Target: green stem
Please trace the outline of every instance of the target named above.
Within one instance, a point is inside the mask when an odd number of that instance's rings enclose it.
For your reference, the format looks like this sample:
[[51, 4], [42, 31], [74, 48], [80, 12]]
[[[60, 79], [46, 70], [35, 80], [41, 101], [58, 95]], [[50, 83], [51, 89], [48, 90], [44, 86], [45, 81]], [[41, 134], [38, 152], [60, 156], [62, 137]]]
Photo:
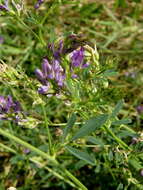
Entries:
[[104, 127], [105, 129], [110, 135], [111, 136], [116, 140], [114, 141], [117, 141], [120, 146], [127, 149], [131, 151], [132, 149], [125, 143], [113, 133], [113, 131], [108, 127], [110, 126], [106, 126]]
[[41, 167], [43, 167], [50, 172], [55, 176], [60, 179], [64, 181], [73, 187], [76, 188], [75, 184], [69, 180], [67, 179], [66, 179], [58, 173], [50, 168], [46, 166], [42, 166], [44, 165], [42, 164], [36, 160], [32, 158], [30, 158], [30, 162], [31, 161], [36, 164], [40, 166]]
[[46, 43], [42, 40], [41, 39], [30, 27], [23, 22], [23, 20], [20, 20], [22, 19], [18, 16], [16, 16], [17, 20], [26, 28], [40, 41], [43, 46], [46, 46]]
[[11, 134], [2, 129], [0, 129], [0, 134], [1, 134], [6, 137], [10, 139], [15, 141], [15, 142], [20, 144], [32, 151], [36, 153], [42, 157], [48, 160], [54, 164], [58, 165], [58, 163], [54, 158], [50, 156], [46, 153], [36, 148], [30, 144], [26, 142]]
[[56, 8], [57, 4], [55, 3], [53, 3], [50, 8], [49, 8], [47, 13], [45, 15], [41, 22], [41, 25], [42, 27], [48, 17], [51, 11], [55, 8]]
[[44, 116], [46, 128], [47, 130], [48, 139], [49, 143], [49, 154], [53, 154], [52, 145], [52, 139], [49, 128], [49, 123], [47, 119], [46, 111], [42, 103], [42, 108]]
[[[49, 123], [50, 126], [66, 126], [68, 124], [66, 123]], [[84, 122], [78, 122], [74, 123], [74, 125], [77, 125], [84, 124]]]
[[1, 143], [0, 142], [0, 147], [1, 147], [7, 150], [8, 151], [13, 153], [16, 154], [16, 151], [13, 149], [9, 147], [8, 146]]
[[64, 169], [65, 174], [74, 182], [79, 186], [81, 190], [88, 190], [76, 177], [71, 174], [68, 170]]
[[14, 140], [15, 142], [20, 144], [21, 145], [22, 145], [32, 151], [36, 153], [42, 157], [48, 160], [53, 164], [51, 165], [57, 166], [57, 168], [62, 169], [62, 170], [64, 173], [65, 174], [79, 187], [79, 189], [83, 190], [87, 190], [87, 188], [74, 176], [67, 170], [58, 163], [57, 160], [54, 160], [56, 159], [50, 156], [46, 153], [36, 148], [30, 144], [26, 142], [11, 134], [10, 134], [4, 130], [2, 129], [0, 129], [0, 134], [10, 139], [10, 140]]
[[[29, 159], [29, 160], [34, 163], [38, 165], [39, 167], [43, 167], [55, 176], [60, 179], [64, 181], [70, 185], [75, 188], [76, 187], [75, 184], [70, 181], [71, 180], [66, 179], [58, 173], [52, 169], [42, 164], [38, 161], [32, 158]], [[8, 146], [1, 143], [0, 142], [0, 147], [1, 147], [8, 151], [9, 152], [13, 152], [11, 153], [17, 154], [17, 152], [13, 149], [9, 147]]]

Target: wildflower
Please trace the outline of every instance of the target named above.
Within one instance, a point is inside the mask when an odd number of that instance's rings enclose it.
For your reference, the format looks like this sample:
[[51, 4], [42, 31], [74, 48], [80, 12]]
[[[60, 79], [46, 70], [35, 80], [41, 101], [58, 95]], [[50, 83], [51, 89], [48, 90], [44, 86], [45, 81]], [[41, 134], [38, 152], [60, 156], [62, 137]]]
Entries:
[[79, 77], [78, 76], [77, 74], [72, 74], [72, 78], [74, 79]]
[[8, 0], [5, 0], [3, 5], [2, 3], [0, 6], [0, 12], [2, 10], [9, 11], [8, 2]]
[[143, 106], [141, 105], [140, 105], [136, 107], [137, 112], [140, 114], [143, 112]]
[[62, 40], [61, 40], [56, 48], [53, 43], [48, 44], [48, 49], [51, 51], [52, 55], [54, 58], [55, 59], [60, 61], [61, 60], [61, 56], [65, 53], [63, 52], [64, 48], [64, 45]]
[[50, 87], [50, 82], [52, 82], [56, 83], [57, 86], [62, 87], [64, 84], [65, 75], [64, 70], [60, 64], [61, 63], [57, 60], [53, 59], [51, 62], [51, 65], [47, 59], [43, 59], [42, 70], [38, 69], [35, 70], [35, 73], [37, 78], [40, 82], [42, 85], [42, 86], [38, 88], [38, 92], [41, 94], [47, 94], [48, 91]]
[[36, 9], [38, 9], [44, 1], [45, 0], [38, 0], [34, 7]]
[[24, 155], [25, 154], [31, 153], [30, 152], [30, 150], [26, 148], [23, 150]]
[[[12, 116], [20, 111], [21, 111], [20, 103], [16, 101], [13, 101], [11, 96], [8, 96], [6, 99], [4, 96], [0, 96], [0, 119], [3, 120], [9, 120], [13, 119], [10, 117]], [[16, 116], [14, 119], [16, 120]]]
[[0, 44], [3, 44], [4, 40], [4, 39], [1, 35], [0, 37]]
[[84, 47], [80, 47], [80, 49], [78, 49], [74, 50], [71, 54], [71, 70], [72, 74], [71, 77], [74, 78], [78, 78], [78, 76], [75, 72], [74, 74], [74, 69], [77, 68], [83, 69], [87, 68], [90, 64], [89, 62], [86, 62], [85, 57], [84, 50], [85, 52]]
[[82, 65], [84, 60], [84, 49], [82, 46], [79, 50], [75, 50], [72, 52], [71, 61], [71, 67], [78, 67]]
[[44, 85], [46, 85], [46, 79], [43, 73], [40, 69], [36, 69], [35, 72], [35, 74], [38, 80]]
[[49, 85], [45, 86], [42, 86], [38, 88], [38, 92], [41, 94], [47, 94], [47, 93], [49, 89]]

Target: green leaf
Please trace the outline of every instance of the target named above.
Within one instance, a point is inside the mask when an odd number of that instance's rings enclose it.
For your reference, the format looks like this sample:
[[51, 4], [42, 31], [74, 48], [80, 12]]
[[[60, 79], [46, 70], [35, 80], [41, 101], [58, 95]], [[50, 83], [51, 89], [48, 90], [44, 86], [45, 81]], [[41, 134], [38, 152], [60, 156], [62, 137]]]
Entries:
[[136, 170], [138, 171], [143, 168], [143, 165], [141, 163], [138, 158], [132, 158], [130, 159], [129, 159], [128, 163]]
[[88, 120], [83, 126], [84, 127], [81, 127], [77, 133], [76, 133], [72, 139], [73, 140], [86, 136], [98, 129], [103, 125], [104, 125], [104, 124], [107, 120], [108, 119], [108, 115], [106, 114], [101, 114], [103, 115], [99, 115], [95, 117]]
[[119, 120], [112, 122], [112, 125], [117, 125], [128, 124], [132, 122], [132, 120], [130, 119], [122, 119], [120, 120]]
[[120, 100], [115, 107], [115, 108], [112, 113], [111, 116], [111, 118], [115, 117], [119, 112], [122, 108], [123, 106], [124, 101], [122, 100]]
[[92, 143], [95, 144], [102, 146], [104, 146], [104, 143], [102, 139], [96, 137], [90, 136], [88, 136], [87, 139], [87, 141]]
[[129, 137], [133, 137], [137, 134], [134, 132], [134, 133], [130, 131], [124, 130], [120, 130], [120, 132], [118, 132], [118, 137], [121, 138]]
[[107, 77], [114, 76], [118, 74], [118, 72], [112, 70], [108, 70], [104, 72], [101, 76]]
[[70, 146], [66, 146], [66, 149], [72, 154], [76, 157], [80, 159], [81, 160], [85, 161], [90, 164], [92, 165], [96, 165], [95, 164], [94, 160], [91, 155], [86, 152], [84, 152]]
[[120, 183], [117, 188], [116, 190], [123, 190], [124, 188], [123, 184], [121, 183]]
[[17, 47], [12, 46], [4, 45], [2, 51], [2, 52], [6, 54], [15, 55], [23, 54], [26, 52], [24, 50]]
[[76, 115], [77, 114], [73, 113], [68, 121], [67, 125], [64, 130], [63, 132], [63, 136], [62, 140], [63, 142], [66, 138], [69, 132], [73, 126], [76, 120]]
[[88, 163], [83, 160], [79, 160], [75, 165], [75, 169], [78, 170], [83, 167]]

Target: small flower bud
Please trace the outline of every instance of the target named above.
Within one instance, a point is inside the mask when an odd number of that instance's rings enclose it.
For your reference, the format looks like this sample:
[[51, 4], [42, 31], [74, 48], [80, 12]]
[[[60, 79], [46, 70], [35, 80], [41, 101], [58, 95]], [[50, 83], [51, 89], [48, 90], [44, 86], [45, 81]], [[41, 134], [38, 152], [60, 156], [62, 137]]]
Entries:
[[140, 170], [140, 175], [143, 176], [143, 169]]

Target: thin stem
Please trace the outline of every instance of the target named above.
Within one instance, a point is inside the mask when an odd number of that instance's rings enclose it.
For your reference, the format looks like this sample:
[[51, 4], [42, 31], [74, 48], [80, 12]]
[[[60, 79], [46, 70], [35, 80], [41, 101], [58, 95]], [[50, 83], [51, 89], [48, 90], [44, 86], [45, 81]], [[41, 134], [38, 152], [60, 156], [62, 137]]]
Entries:
[[79, 186], [81, 190], [88, 190], [76, 177], [71, 174], [68, 170], [64, 169], [65, 174], [73, 181]]
[[51, 11], [55, 8], [56, 8], [57, 4], [55, 3], [53, 3], [50, 8], [49, 8], [47, 13], [45, 15], [41, 22], [41, 25], [42, 27], [48, 17]]
[[30, 144], [26, 142], [11, 134], [10, 134], [4, 130], [2, 129], [0, 129], [0, 134], [10, 139], [11, 140], [13, 140], [18, 143], [22, 145], [32, 151], [36, 153], [42, 157], [48, 160], [53, 164], [51, 165], [57, 166], [57, 168], [61, 169], [64, 173], [65, 174], [77, 185], [78, 185], [79, 189], [83, 190], [87, 190], [87, 188], [74, 176], [66, 169], [60, 165], [61, 164], [56, 161], [58, 160], [54, 160], [56, 159], [50, 156], [46, 153], [36, 148]]
[[31, 161], [36, 164], [40, 166], [41, 167], [43, 167], [50, 172], [55, 176], [60, 179], [64, 181], [70, 185], [75, 188], [76, 187], [75, 184], [70, 181], [71, 180], [66, 179], [58, 173], [50, 168], [46, 166], [42, 166], [44, 165], [42, 164], [36, 160], [35, 160], [32, 158], [30, 158], [30, 162]]
[[49, 154], [53, 154], [52, 145], [52, 139], [49, 128], [49, 123], [47, 119], [46, 111], [42, 103], [42, 108], [44, 116], [46, 128], [47, 130], [48, 139], [49, 143]]
[[12, 140], [13, 140], [18, 143], [22, 145], [32, 151], [36, 153], [42, 157], [47, 159], [51, 162], [56, 165], [58, 165], [58, 163], [54, 158], [50, 156], [46, 153], [36, 148], [30, 144], [13, 135], [9, 133], [2, 129], [0, 129], [0, 134], [1, 134], [6, 137]]
[[[49, 123], [50, 126], [66, 126], [68, 124], [66, 123]], [[78, 122], [74, 123], [74, 125], [77, 125], [84, 124], [84, 122]]]
[[42, 40], [41, 39], [30, 27], [23, 22], [23, 20], [20, 20], [22, 19], [18, 16], [16, 16], [17, 20], [25, 27], [32, 33], [33, 33], [34, 36], [40, 41], [43, 46], [44, 46], [47, 44]]
[[16, 154], [16, 151], [13, 149], [1, 143], [0, 142], [0, 147], [1, 147], [7, 150], [8, 151], [13, 153]]
[[82, 146], [91, 148], [98, 147], [102, 147], [107, 148], [112, 146], [110, 145], [101, 145], [103, 146], [99, 145], [90, 145], [82, 144], [72, 143], [71, 145], [79, 147], [84, 147]]
[[117, 141], [120, 146], [129, 150], [132, 151], [132, 149], [125, 143], [113, 133], [113, 131], [108, 127], [110, 126], [105, 126], [104, 128], [110, 135], [111, 136]]
[[[66, 179], [58, 173], [52, 169], [47, 166], [44, 165], [38, 161], [32, 158], [29, 159], [29, 160], [34, 163], [41, 167], [43, 167], [50, 172], [55, 176], [60, 179], [66, 182], [73, 187], [76, 187], [75, 184], [70, 181], [71, 180]], [[17, 152], [13, 149], [9, 147], [8, 146], [1, 143], [0, 142], [0, 146], [9, 152], [11, 152], [15, 154], [17, 154]]]

